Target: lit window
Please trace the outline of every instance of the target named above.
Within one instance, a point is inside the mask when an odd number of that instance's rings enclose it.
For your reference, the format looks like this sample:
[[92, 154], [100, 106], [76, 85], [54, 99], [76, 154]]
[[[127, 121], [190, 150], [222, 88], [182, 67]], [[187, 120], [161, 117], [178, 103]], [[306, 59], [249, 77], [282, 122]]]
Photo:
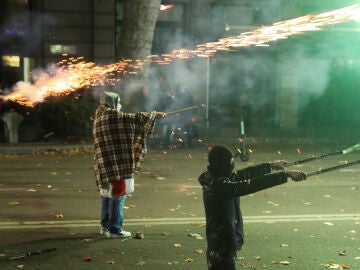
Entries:
[[76, 54], [76, 46], [74, 45], [66, 45], [57, 44], [53, 45], [50, 45], [50, 53], [53, 54]]
[[3, 64], [4, 66], [15, 67], [20, 67], [20, 57], [18, 56], [13, 56], [5, 55], [3, 56], [2, 57]]

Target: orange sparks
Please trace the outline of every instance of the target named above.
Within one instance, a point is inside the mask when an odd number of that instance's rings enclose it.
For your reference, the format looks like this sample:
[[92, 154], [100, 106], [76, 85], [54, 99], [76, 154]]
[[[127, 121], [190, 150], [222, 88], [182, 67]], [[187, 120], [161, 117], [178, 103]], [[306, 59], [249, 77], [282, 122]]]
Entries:
[[188, 155], [189, 159], [192, 159], [192, 154], [190, 152]]
[[277, 151], [278, 155], [282, 155], [282, 152], [279, 150]]
[[[360, 9], [359, 5], [353, 5], [347, 7], [316, 15], [312, 14], [289, 20], [283, 21], [234, 36], [224, 37], [215, 42], [210, 42], [198, 45], [194, 50], [184, 48], [173, 50], [170, 54], [152, 55], [148, 56], [145, 60], [134, 60], [128, 59], [113, 64], [105, 65], [97, 65], [91, 62], [85, 62], [83, 57], [75, 58], [71, 57], [58, 63], [56, 67], [49, 68], [49, 70], [33, 76], [33, 84], [26, 82], [18, 82], [13, 89], [11, 94], [4, 96], [0, 96], [2, 99], [16, 102], [22, 105], [33, 107], [35, 103], [42, 102], [47, 96], [67, 95], [75, 91], [85, 88], [101, 85], [108, 83], [114, 84], [119, 80], [121, 75], [136, 75], [147, 63], [153, 63], [161, 65], [165, 64], [169, 64], [176, 59], [185, 59], [199, 57], [210, 57], [221, 51], [233, 51], [238, 48], [242, 47], [259, 46], [269, 46], [268, 43], [277, 40], [286, 39], [294, 35], [302, 34], [309, 31], [317, 31], [327, 25], [337, 24], [352, 20], [355, 21], [360, 21]], [[161, 5], [166, 9], [171, 7], [171, 5]], [[108, 78], [116, 75], [116, 78]], [[63, 56], [68, 57], [65, 53]]]
[[301, 154], [301, 151], [298, 147], [296, 150], [298, 154]]

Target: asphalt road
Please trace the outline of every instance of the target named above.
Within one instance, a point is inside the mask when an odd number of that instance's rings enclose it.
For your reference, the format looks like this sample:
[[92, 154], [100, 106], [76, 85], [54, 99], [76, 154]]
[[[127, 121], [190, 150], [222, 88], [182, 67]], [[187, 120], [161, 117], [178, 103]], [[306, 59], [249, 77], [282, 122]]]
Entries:
[[[92, 156], [86, 150], [67, 150], [63, 152], [37, 153], [22, 155], [0, 155], [0, 269], [68, 269], [145, 269], [206, 269], [205, 251], [206, 247], [203, 206], [200, 187], [197, 181], [198, 175], [206, 168], [207, 146], [203, 145], [190, 149], [178, 149], [174, 150], [150, 149], [145, 159], [141, 173], [137, 176], [135, 191], [126, 203], [124, 229], [134, 232], [143, 232], [144, 239], [107, 239], [98, 235], [99, 227], [100, 198], [96, 190], [92, 164]], [[237, 269], [289, 269], [293, 270], [340, 269], [360, 269], [360, 164], [339, 170], [311, 177], [299, 183], [291, 182], [284, 185], [243, 197], [241, 201], [245, 224], [245, 246], [238, 254]], [[249, 145], [252, 151], [248, 162], [236, 161], [237, 168], [257, 163], [279, 159], [293, 161], [333, 152], [349, 147], [352, 142], [344, 145], [288, 142], [284, 143], [265, 143]], [[309, 172], [359, 159], [359, 151], [348, 154], [320, 160], [291, 167]], [[33, 255], [15, 260], [9, 258], [35, 251]], [[36, 251], [55, 249], [38, 255]]]

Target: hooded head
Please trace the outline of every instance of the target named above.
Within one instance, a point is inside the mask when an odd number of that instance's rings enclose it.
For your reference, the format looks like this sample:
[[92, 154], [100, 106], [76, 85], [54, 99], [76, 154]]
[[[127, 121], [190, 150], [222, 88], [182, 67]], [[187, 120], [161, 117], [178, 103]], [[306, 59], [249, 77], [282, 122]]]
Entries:
[[117, 94], [113, 92], [104, 91], [101, 95], [100, 98], [100, 104], [112, 109], [114, 109], [118, 111], [121, 111], [120, 96]]
[[234, 168], [234, 162], [232, 153], [230, 150], [223, 146], [214, 146], [208, 155], [208, 159], [209, 163], [208, 169], [215, 177], [230, 176]]

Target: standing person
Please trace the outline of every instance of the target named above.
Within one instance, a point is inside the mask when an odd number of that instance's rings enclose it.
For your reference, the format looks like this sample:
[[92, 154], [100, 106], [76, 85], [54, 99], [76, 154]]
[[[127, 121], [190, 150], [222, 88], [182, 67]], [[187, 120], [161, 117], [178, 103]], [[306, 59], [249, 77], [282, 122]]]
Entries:
[[282, 161], [269, 162], [249, 167], [233, 172], [234, 168], [234, 162], [232, 153], [226, 147], [220, 146], [216, 146], [208, 153], [208, 160], [209, 164], [206, 172], [202, 173], [198, 179], [203, 189], [203, 199], [206, 217], [207, 257], [208, 270], [236, 270], [235, 266], [236, 252], [240, 250], [244, 241], [242, 214], [240, 208], [240, 200], [239, 196], [243, 196], [278, 185], [286, 183], [288, 178], [290, 178], [295, 181], [300, 181], [306, 179], [306, 174], [301, 171], [283, 171], [275, 173], [271, 173], [272, 170], [277, 170], [282, 169], [286, 162]]
[[146, 141], [147, 135], [153, 131], [156, 118], [162, 118], [167, 115], [162, 112], [150, 112], [126, 113], [121, 111], [120, 96], [115, 93], [105, 91], [100, 98], [100, 104], [96, 111], [93, 129], [94, 145], [94, 166], [96, 181], [98, 187], [102, 198], [101, 215], [101, 225], [100, 234], [105, 234], [108, 238], [123, 237], [131, 237], [131, 233], [122, 229], [123, 219], [123, 209], [126, 198], [126, 194], [133, 192], [134, 188], [134, 178], [135, 174], [139, 169], [147, 150], [146, 145]]

